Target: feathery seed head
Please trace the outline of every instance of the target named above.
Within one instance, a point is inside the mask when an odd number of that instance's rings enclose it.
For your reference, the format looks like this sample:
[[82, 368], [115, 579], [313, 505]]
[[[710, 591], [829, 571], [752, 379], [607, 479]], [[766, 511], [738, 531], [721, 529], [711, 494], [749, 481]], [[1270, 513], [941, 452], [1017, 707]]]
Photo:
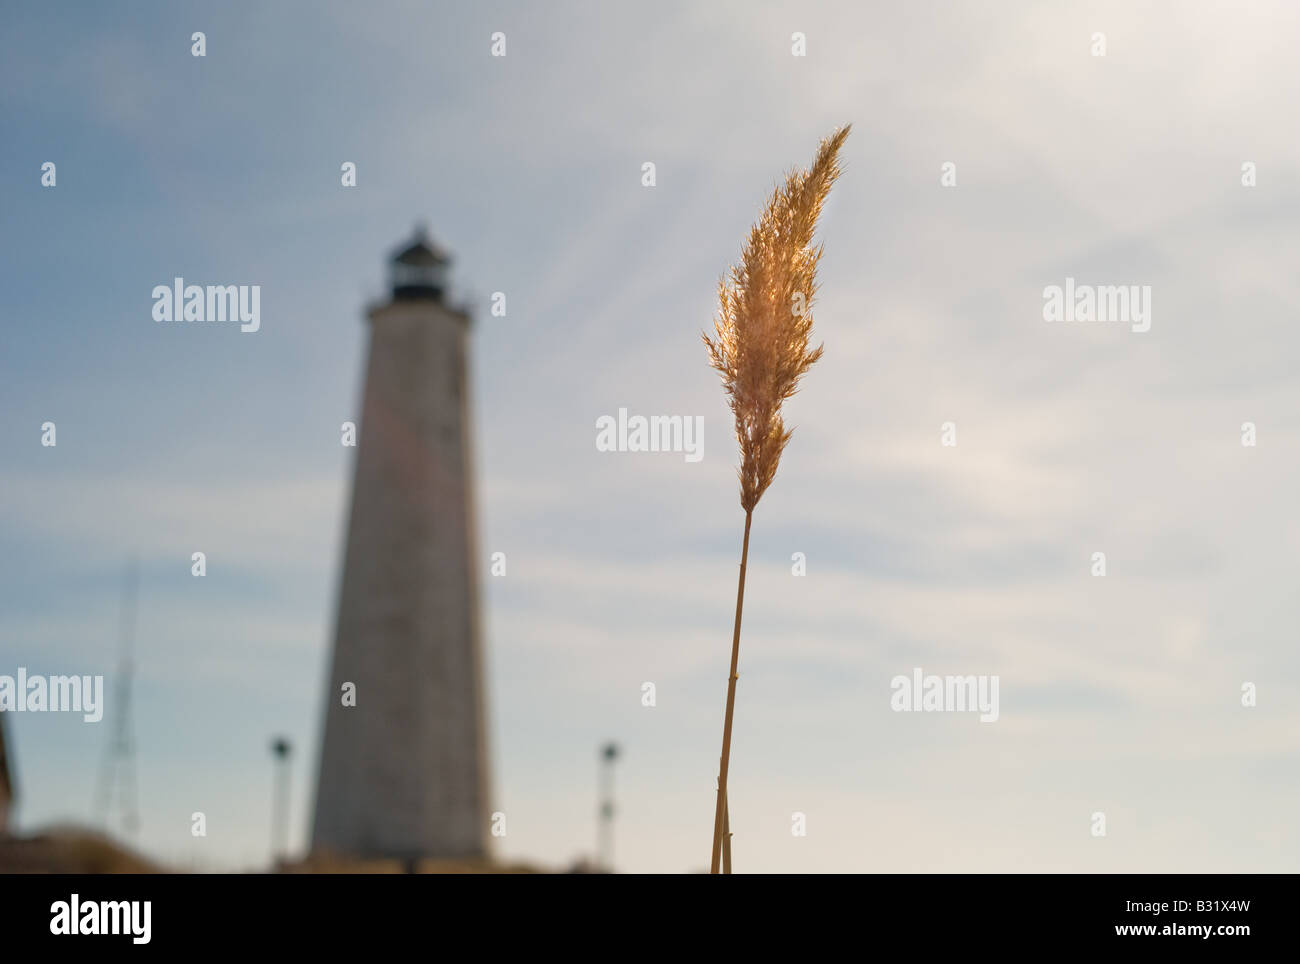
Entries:
[[735, 419], [740, 451], [741, 506], [750, 513], [770, 484], [792, 432], [785, 428], [781, 413], [782, 403], [796, 393], [800, 377], [822, 356], [822, 346], [809, 350], [812, 321], [811, 306], [817, 289], [816, 270], [823, 250], [812, 241], [819, 215], [831, 187], [840, 174], [838, 153], [851, 128], [847, 124], [822, 141], [812, 166], [806, 171], [792, 171], [775, 190], [752, 229], [739, 262], [719, 282], [719, 311], [713, 337], [703, 334], [712, 367], [720, 373]]

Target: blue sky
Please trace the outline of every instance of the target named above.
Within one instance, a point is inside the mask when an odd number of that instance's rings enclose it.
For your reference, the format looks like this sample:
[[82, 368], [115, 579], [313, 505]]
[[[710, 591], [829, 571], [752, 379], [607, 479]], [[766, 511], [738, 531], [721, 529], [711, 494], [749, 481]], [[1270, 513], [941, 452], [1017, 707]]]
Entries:
[[[141, 567], [135, 718], [145, 851], [191, 867], [252, 867], [266, 858], [274, 732], [295, 740], [293, 839], [306, 841], [351, 465], [338, 425], [358, 417], [366, 303], [383, 293], [383, 259], [422, 220], [455, 254], [457, 283], [478, 317], [472, 345], [483, 553], [506, 552], [508, 576], [483, 579], [495, 807], [508, 814], [501, 854], [557, 867], [592, 849], [597, 744], [620, 741], [618, 863], [625, 870], [677, 872], [706, 865], [741, 525], [729, 414], [698, 337], [714, 313], [715, 288], [774, 181], [840, 123], [853, 122], [843, 175], [827, 208], [815, 331], [827, 350], [788, 409], [796, 437], [755, 518], [731, 779], [738, 870], [1295, 871], [1300, 864], [1300, 706], [1294, 481], [1300, 468], [1295, 285], [1300, 149], [1291, 133], [1300, 85], [1287, 44], [1300, 16], [1290, 5], [963, 4], [377, 4], [8, 4], [0, 40], [0, 274], [0, 671], [113, 673], [122, 567], [135, 554]], [[25, 829], [89, 816], [113, 704], [98, 726], [54, 714], [9, 717]], [[262, 285], [262, 330], [155, 324], [149, 292], [178, 275], [197, 282]], [[889, 679], [916, 666], [938, 673], [1001, 675], [1001, 720], [889, 711]], [[1152, 329], [1044, 323], [1041, 290], [1065, 281], [1153, 286]], [[704, 458], [595, 451], [595, 419], [618, 411], [704, 416]], [[208, 814], [208, 837], [189, 836], [192, 811]], [[507, 317], [487, 313], [490, 292], [507, 293]], [[1108, 813], [1108, 836], [1089, 835], [1092, 811]], [[358, 164], [358, 187], [340, 187], [342, 162]], [[1259, 706], [1240, 706], [1242, 682], [1258, 684]], [[58, 447], [40, 446], [42, 422], [57, 423]], [[1258, 446], [1240, 445], [1241, 422], [1258, 424]], [[489, 56], [492, 32], [507, 34], [507, 57]], [[958, 446], [938, 444], [944, 421], [957, 423]], [[790, 835], [792, 812], [808, 814], [808, 836]], [[206, 32], [207, 57], [189, 55], [193, 31]], [[196, 550], [208, 554], [207, 578], [189, 575]], [[40, 187], [43, 162], [57, 163], [57, 187]], [[1241, 186], [1242, 162], [1257, 164], [1258, 187]], [[1089, 575], [1094, 551], [1108, 555], [1105, 579]], [[791, 57], [792, 32], [807, 34], [807, 57]], [[658, 706], [641, 706], [642, 682], [656, 682]], [[790, 575], [791, 553], [806, 553], [808, 576]], [[939, 186], [945, 161], [957, 164], [957, 186]], [[640, 185], [644, 161], [656, 163], [657, 186]]]

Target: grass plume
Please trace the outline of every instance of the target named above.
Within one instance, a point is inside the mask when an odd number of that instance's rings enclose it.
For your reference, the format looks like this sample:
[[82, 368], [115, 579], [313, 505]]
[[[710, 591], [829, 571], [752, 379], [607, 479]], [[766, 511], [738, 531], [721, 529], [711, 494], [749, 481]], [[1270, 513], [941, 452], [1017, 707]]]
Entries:
[[782, 454], [793, 433], [785, 429], [781, 411], [783, 402], [796, 393], [800, 377], [822, 356], [822, 347], [808, 350], [812, 326], [811, 306], [817, 290], [816, 271], [823, 250], [812, 243], [815, 226], [832, 184], [839, 175], [838, 153], [851, 128], [845, 126], [823, 141], [811, 169], [791, 172], [769, 199], [758, 222], [752, 228], [740, 261], [719, 283], [720, 306], [713, 337], [703, 334], [711, 365], [719, 372], [735, 418], [740, 451], [741, 508], [750, 513], [773, 480]]
[[702, 334], [711, 366], [720, 374], [735, 422], [740, 451], [740, 502], [745, 519], [715, 816], [711, 873], [718, 873], [726, 841], [726, 872], [730, 872], [730, 835], [727, 785], [746, 568], [753, 511], [773, 479], [793, 431], [786, 429], [782, 415], [783, 402], [796, 393], [800, 379], [822, 355], [822, 347], [808, 348], [813, 324], [811, 308], [817, 289], [816, 272], [823, 249], [812, 240], [823, 205], [840, 171], [838, 154], [851, 128], [847, 124], [822, 141], [811, 168], [793, 171], [775, 189], [749, 235], [740, 260], [719, 282], [719, 310], [712, 337]]

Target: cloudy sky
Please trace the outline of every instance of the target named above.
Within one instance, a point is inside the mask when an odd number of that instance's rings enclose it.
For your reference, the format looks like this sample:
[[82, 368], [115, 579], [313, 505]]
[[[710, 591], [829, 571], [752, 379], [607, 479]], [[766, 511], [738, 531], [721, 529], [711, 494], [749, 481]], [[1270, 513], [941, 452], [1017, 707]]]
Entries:
[[[1296, 272], [1300, 190], [1293, 3], [581, 4], [44, 4], [8, 3], [0, 39], [0, 280], [0, 672], [103, 673], [113, 685], [123, 566], [134, 554], [142, 572], [134, 698], [144, 851], [188, 867], [257, 867], [268, 854], [272, 734], [294, 740], [292, 836], [307, 841], [353, 450], [340, 446], [340, 423], [358, 418], [367, 302], [384, 292], [384, 259], [421, 219], [457, 255], [456, 282], [476, 312], [473, 368], [482, 552], [506, 552], [508, 576], [483, 576], [494, 807], [508, 814], [501, 855], [560, 867], [593, 849], [597, 744], [619, 741], [617, 863], [623, 871], [680, 872], [707, 867], [741, 528], [729, 414], [698, 337], [713, 315], [716, 286], [775, 180], [842, 122], [854, 127], [820, 233], [825, 246], [815, 330], [826, 352], [788, 408], [796, 435], [754, 521], [730, 787], [737, 871], [1294, 871], [1300, 868], [1300, 595], [1295, 589], [1300, 431]], [[25, 829], [89, 818], [115, 706], [100, 725], [57, 713], [8, 716]], [[178, 275], [197, 283], [261, 284], [262, 329], [154, 323], [150, 291]], [[913, 671], [1000, 676], [1000, 718], [890, 711], [890, 678]], [[1066, 281], [1151, 286], [1152, 327], [1043, 321], [1043, 288]], [[618, 411], [703, 416], [705, 457], [596, 451], [596, 419]], [[208, 837], [190, 837], [191, 812], [207, 813]], [[340, 186], [342, 162], [357, 163], [358, 187]], [[488, 314], [491, 292], [507, 293], [506, 317]], [[192, 552], [207, 553], [208, 576], [190, 576]], [[190, 56], [192, 32], [206, 32], [207, 57]], [[57, 447], [41, 446], [43, 422], [57, 423]], [[57, 164], [57, 187], [40, 185], [44, 161]], [[507, 56], [489, 54], [494, 31], [507, 35]]]

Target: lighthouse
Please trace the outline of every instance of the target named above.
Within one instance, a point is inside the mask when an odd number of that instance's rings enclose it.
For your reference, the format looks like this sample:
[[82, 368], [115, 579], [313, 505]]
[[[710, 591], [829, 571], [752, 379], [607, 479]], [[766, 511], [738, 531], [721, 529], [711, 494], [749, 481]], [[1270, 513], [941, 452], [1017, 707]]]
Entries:
[[469, 316], [448, 301], [449, 255], [421, 229], [390, 261], [390, 297], [368, 310], [369, 346], [360, 428], [328, 687], [312, 836], [312, 851], [362, 859], [483, 858], [487, 856], [488, 799], [483, 662], [480, 640], [468, 366]]
[[5, 739], [4, 713], [0, 712], [0, 838], [6, 837], [9, 829], [9, 815], [15, 794], [13, 780], [10, 774], [10, 768]]

